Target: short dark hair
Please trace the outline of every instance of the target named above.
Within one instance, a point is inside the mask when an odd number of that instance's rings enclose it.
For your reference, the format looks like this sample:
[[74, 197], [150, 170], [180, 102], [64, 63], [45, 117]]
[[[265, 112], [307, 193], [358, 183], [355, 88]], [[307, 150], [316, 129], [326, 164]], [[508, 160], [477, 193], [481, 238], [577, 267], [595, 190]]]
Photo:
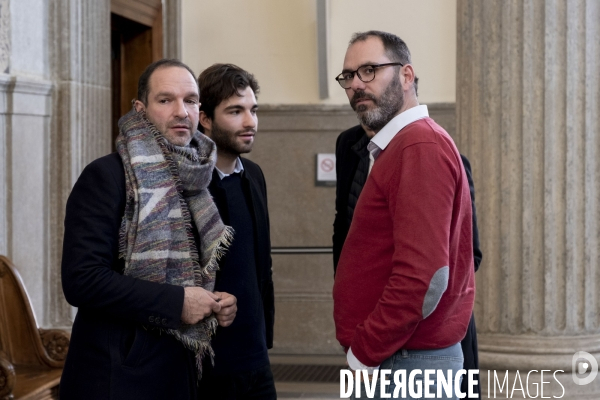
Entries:
[[172, 67], [176, 67], [183, 68], [190, 72], [190, 73], [195, 80], [195, 75], [191, 68], [179, 60], [177, 59], [162, 59], [149, 64], [139, 78], [138, 83], [137, 99], [147, 106], [148, 102], [148, 95], [150, 91], [149, 82], [151, 75], [157, 70], [163, 68]]
[[[411, 55], [407, 45], [401, 38], [393, 34], [386, 32], [374, 30], [371, 30], [366, 32], [358, 32], [353, 35], [349, 43], [350, 46], [359, 41], [364, 41], [371, 37], [377, 37], [382, 41], [387, 57], [394, 62], [399, 62], [405, 65], [408, 64], [412, 64], [411, 59]], [[415, 94], [418, 92], [418, 78], [415, 74], [414, 84]]]
[[235, 94], [241, 97], [240, 91], [242, 91], [249, 86], [257, 97], [260, 90], [258, 83], [254, 75], [233, 64], [214, 64], [202, 72], [198, 78], [198, 83], [201, 96], [201, 102], [200, 111], [204, 111], [210, 119], [214, 119], [214, 109], [222, 102]]

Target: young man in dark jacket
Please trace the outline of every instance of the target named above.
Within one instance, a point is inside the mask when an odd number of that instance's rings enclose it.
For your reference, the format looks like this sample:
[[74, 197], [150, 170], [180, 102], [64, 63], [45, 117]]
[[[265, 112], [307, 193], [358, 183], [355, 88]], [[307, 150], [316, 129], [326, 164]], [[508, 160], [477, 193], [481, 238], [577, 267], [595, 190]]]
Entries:
[[267, 349], [272, 347], [274, 316], [274, 299], [271, 266], [269, 221], [265, 180], [261, 169], [257, 164], [239, 156], [252, 150], [258, 122], [256, 112], [258, 107], [256, 97], [259, 91], [259, 86], [253, 75], [235, 65], [227, 64], [216, 64], [203, 71], [198, 80], [201, 94], [200, 121], [201, 130], [217, 144], [217, 162], [209, 189], [216, 203], [223, 221], [235, 230], [233, 243], [220, 263], [216, 281], [216, 289], [234, 294], [238, 299], [238, 311], [234, 323], [226, 328], [218, 328], [212, 343], [215, 354], [214, 366], [205, 362], [205, 374], [200, 385], [200, 394], [216, 399], [276, 399], [276, 394]]

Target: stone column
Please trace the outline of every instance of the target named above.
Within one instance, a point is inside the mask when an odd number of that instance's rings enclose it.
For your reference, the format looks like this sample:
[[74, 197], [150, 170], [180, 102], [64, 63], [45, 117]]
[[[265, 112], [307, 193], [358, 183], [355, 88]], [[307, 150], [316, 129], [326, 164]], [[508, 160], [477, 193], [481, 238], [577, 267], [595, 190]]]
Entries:
[[[597, 0], [521, 0], [499, 1], [458, 0], [457, 27], [457, 146], [471, 159], [476, 187], [479, 229], [484, 257], [482, 268], [477, 275], [476, 313], [481, 367], [511, 372], [510, 388], [517, 370], [522, 375], [530, 370], [564, 370], [557, 376], [565, 391], [564, 399], [600, 398], [600, 377], [587, 386], [576, 386], [571, 378], [572, 360], [575, 351], [585, 351], [600, 359], [600, 143], [600, 5]], [[546, 385], [544, 396], [560, 396], [563, 390], [559, 385]], [[483, 387], [487, 391], [486, 372], [482, 371]], [[554, 380], [546, 374], [544, 381]]]
[[181, 18], [181, 0], [163, 0], [163, 56], [166, 58], [172, 58], [181, 59], [181, 43], [182, 39]]
[[[9, 153], [7, 146], [6, 119], [0, 116], [0, 254], [8, 254], [9, 243], [8, 238], [9, 233], [8, 228], [9, 217], [8, 208], [9, 202], [8, 177], [7, 171], [8, 167], [8, 157]], [[6, 71], [9, 65], [10, 51], [10, 20], [8, 4], [8, 0], [0, 0], [0, 73]], [[6, 93], [9, 80], [6, 76], [0, 76], [0, 110], [6, 107]]]
[[72, 322], [72, 310], [64, 299], [60, 277], [64, 213], [66, 201], [73, 185], [84, 167], [93, 160], [111, 152], [111, 135], [110, 20], [110, 0], [58, 0], [50, 3], [50, 11], [53, 23], [51, 32], [53, 53], [52, 68], [55, 84], [50, 163], [50, 240], [49, 265], [48, 324], [55, 327], [70, 326]]

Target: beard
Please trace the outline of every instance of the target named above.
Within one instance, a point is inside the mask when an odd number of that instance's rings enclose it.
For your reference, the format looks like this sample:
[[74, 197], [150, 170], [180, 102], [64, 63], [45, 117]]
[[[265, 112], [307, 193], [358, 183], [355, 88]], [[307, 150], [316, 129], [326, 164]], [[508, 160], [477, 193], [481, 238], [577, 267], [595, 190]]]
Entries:
[[246, 129], [237, 131], [233, 131], [220, 127], [214, 119], [212, 123], [212, 128], [210, 132], [210, 137], [215, 143], [219, 151], [233, 155], [238, 156], [241, 154], [248, 153], [252, 150], [253, 144], [253, 140], [248, 143], [242, 143], [236, 140], [238, 136], [243, 133], [252, 132], [256, 134], [256, 129]]
[[[167, 141], [176, 146], [184, 147], [188, 146], [195, 132], [194, 126], [196, 126], [189, 117], [183, 118], [176, 118], [172, 121], [166, 122], [157, 121], [146, 113], [148, 119], [167, 140]], [[183, 126], [187, 127], [188, 131], [187, 133], [176, 133], [169, 130], [176, 126]]]
[[[401, 87], [399, 76], [396, 73], [390, 84], [379, 98], [372, 94], [367, 93], [363, 91], [356, 91], [350, 102], [353, 109], [357, 114], [357, 117], [361, 124], [365, 126], [372, 131], [377, 132], [383, 128], [398, 112], [402, 107], [404, 103], [404, 94]], [[367, 104], [362, 104], [356, 107], [356, 102], [360, 99], [364, 99], [367, 98], [373, 101], [373, 109], [368, 109]]]

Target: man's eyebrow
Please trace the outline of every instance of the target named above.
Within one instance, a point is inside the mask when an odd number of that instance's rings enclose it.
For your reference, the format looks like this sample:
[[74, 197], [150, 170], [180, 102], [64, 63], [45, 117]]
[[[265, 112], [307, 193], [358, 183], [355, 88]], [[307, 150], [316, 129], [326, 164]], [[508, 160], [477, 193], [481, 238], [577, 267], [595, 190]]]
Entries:
[[[356, 68], [358, 69], [365, 66], [378, 65], [381, 63], [377, 62], [372, 62], [368, 61], [370, 62], [366, 62], [358, 66], [360, 67]], [[342, 73], [350, 72], [357, 71], [355, 70], [357, 69], [353, 70], [349, 68], [344, 68], [342, 71]]]
[[[224, 108], [225, 111], [234, 110], [243, 110], [246, 108], [243, 106], [238, 104], [234, 104]], [[255, 109], [259, 107], [257, 106], [259, 105], [255, 104], [250, 108]]]
[[[157, 93], [155, 97], [176, 97], [176, 95], [172, 92], [165, 91]], [[193, 92], [189, 92], [183, 97], [187, 98], [192, 97], [199, 98], [199, 97], [198, 93]]]
[[240, 105], [229, 105], [231, 106], [227, 106], [224, 110], [231, 110], [238, 109], [242, 109], [245, 108]]
[[163, 91], [156, 94], [155, 97], [173, 97], [175, 93]]

